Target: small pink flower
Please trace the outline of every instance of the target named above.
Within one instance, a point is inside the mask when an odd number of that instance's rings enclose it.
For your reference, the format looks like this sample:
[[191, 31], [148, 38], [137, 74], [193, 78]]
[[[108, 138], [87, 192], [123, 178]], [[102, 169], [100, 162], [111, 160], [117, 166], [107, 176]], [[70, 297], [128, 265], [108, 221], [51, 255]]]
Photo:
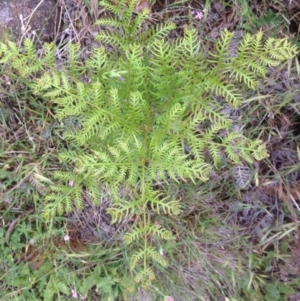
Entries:
[[68, 185], [71, 187], [75, 186], [74, 185], [74, 180], [69, 180]]
[[30, 140], [32, 142], [34, 139], [34, 137], [30, 136], [29, 138], [29, 142]]
[[194, 10], [192, 12], [191, 10], [191, 14], [195, 17], [193, 18], [200, 20], [203, 18], [203, 12], [200, 10]]
[[70, 239], [69, 235], [65, 235], [64, 237], [64, 241], [69, 241]]
[[72, 298], [77, 299], [78, 297], [78, 295], [76, 291], [72, 289], [71, 291], [72, 295]]

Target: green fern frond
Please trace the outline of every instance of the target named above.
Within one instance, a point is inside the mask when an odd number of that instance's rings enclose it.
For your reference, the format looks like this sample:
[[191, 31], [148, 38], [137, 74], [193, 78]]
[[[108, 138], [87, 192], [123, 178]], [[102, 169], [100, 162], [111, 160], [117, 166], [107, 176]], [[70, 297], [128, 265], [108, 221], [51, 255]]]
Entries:
[[252, 141], [253, 148], [252, 146], [252, 154], [255, 160], [259, 161], [263, 159], [263, 158], [267, 158], [269, 155], [265, 146], [263, 142], [264, 141], [258, 140], [254, 141]]
[[[138, 13], [138, 14], [136, 17], [132, 19], [132, 28], [129, 32], [134, 36], [137, 38], [138, 38], [136, 42], [140, 42], [141, 41], [140, 39], [141, 35], [140, 34], [142, 25], [147, 19], [149, 14], [149, 10], [145, 9]], [[131, 1], [132, 8], [135, 9], [135, 8], [139, 1]], [[132, 13], [131, 15], [127, 17], [128, 19], [132, 17]], [[126, 11], [129, 13], [130, 11], [130, 9]], [[126, 28], [125, 31], [126, 33]], [[149, 44], [149, 41], [148, 42]]]
[[[101, 74], [108, 64], [107, 53], [106, 55], [105, 49], [104, 47], [101, 47], [97, 48], [93, 48], [89, 57], [86, 62], [87, 72], [95, 71], [98, 75], [99, 73]], [[102, 76], [99, 76], [99, 80], [101, 77]]]
[[291, 57], [292, 53], [294, 53], [294, 50], [296, 50], [295, 45], [294, 47], [290, 47], [290, 43], [285, 39], [279, 39], [269, 38], [266, 43], [265, 46], [264, 50], [266, 54], [267, 54], [273, 59], [277, 66], [282, 60], [285, 60]]
[[[258, 81], [257, 81], [255, 76], [251, 74], [245, 69], [235, 65], [236, 64], [231, 64], [230, 69], [231, 67], [231, 72], [229, 77], [232, 78], [234, 77], [237, 81], [244, 83], [251, 89], [255, 89], [258, 84]], [[263, 69], [259, 69], [255, 66], [254, 65], [253, 71], [255, 67], [256, 72], [257, 71], [264, 71]]]
[[[185, 113], [187, 104], [174, 103], [176, 104], [172, 105], [166, 113], [161, 115], [160, 117], [156, 119], [156, 123], [165, 128], [171, 129], [170, 130], [170, 132], [175, 132], [175, 133], [179, 131], [180, 130], [175, 128], [179, 127], [180, 129], [180, 125], [178, 121], [181, 120]], [[174, 124], [179, 124], [175, 127]]]
[[245, 65], [246, 68], [252, 72], [256, 72], [254, 73], [261, 75], [259, 76], [265, 77], [265, 76], [267, 72], [267, 68], [257, 60], [247, 61], [247, 65]]
[[163, 267], [167, 267], [168, 265], [168, 263], [166, 259], [162, 256], [152, 247], [148, 247], [146, 250], [146, 254], [147, 258], [151, 258], [153, 261], [158, 263]]
[[59, 211], [64, 211], [64, 208], [60, 208], [60, 210], [58, 210], [58, 205], [59, 207], [60, 203], [58, 204], [55, 202], [50, 202], [45, 208], [41, 215], [46, 221], [48, 221], [52, 219], [57, 215]]
[[151, 27], [151, 28], [140, 33], [139, 37], [139, 41], [142, 42], [143, 45], [148, 45], [148, 47], [152, 47], [150, 46], [157, 40], [161, 40], [165, 39], [172, 30], [176, 29], [176, 25], [173, 23], [167, 23], [165, 24], [159, 24], [154, 27]]
[[119, 29], [123, 27], [123, 25], [121, 21], [117, 19], [110, 17], [106, 18], [102, 18], [96, 21], [95, 25], [103, 26], [107, 26], [112, 27], [116, 29]]
[[124, 1], [118, 1], [118, 5], [114, 5], [116, 4], [110, 2], [106, 0], [104, 1], [100, 1], [99, 3], [102, 7], [116, 15], [121, 15], [124, 11]]
[[71, 187], [63, 186], [53, 186], [52, 188], [51, 186], [52, 192], [53, 193], [45, 197], [45, 200], [50, 203], [48, 203], [45, 208], [45, 212], [43, 215], [46, 217], [53, 217], [57, 215], [61, 215], [65, 212], [71, 212], [72, 210], [72, 194], [74, 191]]
[[217, 77], [212, 77], [210, 76], [208, 82], [207, 80], [207, 85], [208, 85], [207, 89], [216, 94], [216, 95], [223, 96], [232, 107], [236, 108], [240, 106], [242, 98], [237, 89], [236, 90], [232, 84], [225, 84], [221, 81], [216, 78]]
[[148, 234], [153, 235], [164, 240], [173, 240], [174, 238], [173, 234], [168, 230], [163, 228], [161, 225], [157, 224], [152, 224], [154, 225], [146, 225], [149, 226], [145, 229], [148, 231]]
[[80, 58], [82, 52], [81, 47], [79, 43], [69, 43], [67, 48], [67, 52], [66, 67], [70, 75], [71, 73], [72, 77], [79, 77], [83, 74], [84, 74], [86, 70], [85, 66], [83, 66]]
[[143, 287], [148, 288], [151, 283], [151, 282], [155, 280], [155, 275], [153, 270], [149, 267], [138, 272], [134, 279], [135, 282], [138, 283], [142, 283]]
[[140, 249], [134, 253], [131, 257], [130, 264], [130, 269], [133, 270], [136, 268], [137, 263], [141, 261], [146, 256], [147, 258], [147, 249]]
[[10, 41], [9, 40], [7, 44], [3, 43], [1, 43], [1, 56], [0, 63], [3, 64], [7, 63], [11, 63], [16, 60], [20, 60], [20, 55], [21, 55], [20, 51], [15, 43], [14, 43]]
[[[137, 44], [144, 45], [149, 44], [150, 41], [146, 39], [146, 35], [141, 35], [141, 29], [142, 25], [148, 17], [149, 12], [146, 10], [141, 11], [136, 17], [132, 17], [138, 1], [136, 0], [131, 0], [129, 1], [121, 1], [115, 6], [111, 5], [108, 1], [101, 1], [100, 4], [110, 11], [115, 14], [115, 18], [108, 18], [102, 19], [97, 21], [96, 24], [107, 28], [98, 35], [97, 35], [96, 39], [104, 43], [117, 48], [119, 50], [127, 50], [130, 45], [135, 43]], [[109, 28], [115, 28], [113, 34]], [[163, 36], [162, 32], [160, 36]]]
[[24, 52], [28, 59], [31, 60], [37, 60], [38, 58], [36, 52], [36, 50], [34, 46], [33, 41], [29, 39], [25, 39], [24, 42]]
[[[143, 238], [145, 230], [145, 227], [139, 227], [133, 226], [130, 230], [130, 232], [127, 232], [124, 236], [124, 241], [126, 245], [130, 245], [133, 241], [136, 241]], [[147, 229], [148, 231], [148, 228]]]
[[113, 46], [111, 47], [115, 47], [118, 49], [120, 49], [121, 48], [123, 44], [122, 43], [122, 37], [115, 36], [114, 33], [106, 32], [105, 33], [101, 33], [96, 36], [96, 40], [108, 45]]
[[247, 33], [244, 36], [242, 42], [238, 45], [237, 49], [237, 53], [238, 53], [237, 57], [240, 61], [250, 56], [248, 55], [252, 55], [256, 58], [258, 54], [261, 54], [262, 49], [263, 45], [262, 40], [262, 31], [259, 31], [256, 36], [251, 35]]
[[[76, 209], [78, 210], [82, 210], [84, 206], [83, 205], [83, 199], [82, 194], [81, 187], [79, 187], [75, 186], [73, 191], [72, 192], [72, 197], [73, 203]], [[66, 206], [66, 212], [71, 212], [72, 210], [72, 208], [67, 208]]]
[[211, 56], [215, 59], [214, 63], [215, 61], [217, 63], [217, 67], [218, 69], [220, 68], [221, 69], [224, 63], [225, 63], [229, 60], [230, 56], [230, 45], [233, 38], [234, 34], [233, 32], [229, 32], [226, 28], [221, 34], [221, 36], [217, 42], [215, 46], [216, 50], [216, 54], [211, 54]]
[[149, 247], [145, 249], [140, 249], [133, 254], [131, 258], [130, 267], [131, 271], [135, 269], [137, 264], [142, 260], [147, 261], [151, 260], [156, 262], [160, 264], [161, 266], [166, 267], [168, 264], [165, 258], [163, 258], [153, 247]]
[[[70, 150], [68, 151], [62, 152], [59, 154], [59, 158], [61, 162], [66, 162], [64, 163], [70, 164], [75, 163], [77, 158], [78, 153], [74, 151]], [[54, 175], [58, 177], [59, 180], [59, 172], [56, 172]], [[65, 172], [61, 174], [67, 174], [67, 172]], [[67, 178], [63, 179], [66, 180], [67, 180]]]
[[139, 225], [139, 227], [135, 226], [131, 228], [131, 230], [124, 235], [124, 240], [125, 244], [130, 245], [133, 241], [137, 241], [143, 238], [144, 235], [152, 235], [158, 238], [165, 240], [172, 240], [175, 238], [174, 237], [170, 231], [165, 229], [160, 225], [156, 224], [147, 223], [146, 225]]
[[232, 147], [228, 146], [226, 147], [225, 148], [225, 152], [228, 157], [232, 163], [233, 162], [235, 164], [239, 164], [240, 162], [240, 153], [239, 151], [235, 149], [233, 151]]
[[199, 57], [201, 44], [199, 42], [197, 30], [194, 28], [190, 29], [186, 29], [184, 32], [184, 37], [178, 48], [178, 49], [183, 56], [183, 57], [190, 58], [195, 58]]
[[56, 51], [55, 47], [53, 43], [45, 43], [43, 49], [44, 53], [43, 51], [42, 61], [42, 65], [44, 68], [45, 70], [45, 67], [50, 68], [54, 68], [55, 64], [55, 51]]
[[[153, 268], [157, 263], [165, 267], [168, 261], [154, 249], [154, 241], [173, 239], [171, 232], [155, 223], [155, 215], [179, 215], [181, 208], [180, 202], [165, 194], [158, 183], [208, 181], [212, 168], [217, 168], [224, 162], [235, 164], [250, 163], [268, 156], [265, 144], [257, 139], [251, 139], [233, 129], [234, 121], [230, 115], [223, 114], [224, 107], [229, 105], [234, 108], [239, 107], [244, 96], [255, 88], [270, 66], [275, 66], [297, 54], [297, 49], [285, 39], [265, 39], [261, 31], [254, 35], [246, 34], [238, 45], [232, 49], [234, 34], [225, 30], [210, 53], [203, 50], [196, 29], [185, 30], [183, 38], [168, 43], [166, 37], [176, 26], [170, 23], [143, 30], [147, 16], [146, 11], [133, 16], [138, 1], [103, 1], [99, 3], [113, 15], [109, 18], [100, 19], [97, 23], [102, 28], [97, 38], [109, 48], [93, 49], [89, 58], [83, 61], [79, 44], [68, 45], [66, 64], [63, 70], [57, 70], [53, 59], [56, 49], [53, 44], [45, 45], [44, 54], [37, 54], [31, 41], [25, 41], [24, 48], [18, 48], [15, 43], [0, 44], [0, 64], [7, 70], [22, 77], [32, 91], [39, 97], [54, 104], [55, 116], [61, 123], [68, 150], [58, 154], [63, 166], [67, 165], [73, 170], [54, 174], [55, 183], [45, 200], [47, 204], [43, 216], [48, 219], [83, 206], [83, 194], [88, 196], [95, 204], [99, 203], [104, 186], [110, 196], [112, 205], [108, 210], [113, 222], [121, 222], [126, 218], [132, 217], [133, 223], [123, 241], [133, 247], [141, 247], [131, 257], [131, 269], [137, 271], [136, 281], [147, 284], [155, 278]], [[120, 192], [122, 187], [126, 187], [126, 194]], [[82, 81], [83, 76], [89, 80]]]
[[215, 166], [217, 169], [222, 160], [222, 154], [218, 146], [212, 143], [209, 146], [209, 151], [212, 156], [214, 166]]
[[116, 199], [115, 197], [114, 202], [114, 207], [112, 208], [107, 209], [107, 211], [112, 217], [112, 223], [121, 222], [122, 220], [123, 219], [136, 214], [140, 213], [140, 211], [141, 199], [137, 199], [128, 201], [124, 200]]
[[179, 202], [174, 200], [172, 201], [166, 201], [170, 198], [168, 197], [165, 198], [161, 200], [160, 200], [156, 198], [152, 198], [148, 200], [152, 210], [158, 213], [158, 214], [162, 212], [171, 216], [173, 215], [175, 216], [179, 214], [180, 214], [181, 210], [180, 206], [181, 207]]
[[127, 20], [133, 18], [134, 12], [137, 5], [138, 4], [139, 0], [127, 0], [129, 1], [124, 1], [126, 4], [126, 10], [124, 14], [124, 18]]
[[[202, 161], [190, 161], [187, 159], [188, 155], [183, 155], [175, 149], [169, 149], [167, 143], [155, 151], [153, 157], [149, 166], [149, 176], [154, 180], [158, 178], [164, 178], [166, 169], [169, 175], [173, 180], [178, 181], [178, 179], [191, 179], [194, 183], [197, 178], [205, 181], [207, 178], [210, 171], [210, 165], [205, 163]], [[163, 158], [164, 156], [164, 160], [159, 158]]]

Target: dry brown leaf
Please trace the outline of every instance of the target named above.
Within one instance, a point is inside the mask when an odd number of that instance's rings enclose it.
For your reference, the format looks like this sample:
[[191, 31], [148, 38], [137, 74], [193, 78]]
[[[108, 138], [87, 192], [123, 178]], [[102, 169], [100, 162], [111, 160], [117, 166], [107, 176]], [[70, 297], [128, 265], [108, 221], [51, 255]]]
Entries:
[[5, 238], [6, 243], [8, 243], [10, 235], [16, 227], [18, 223], [19, 219], [18, 217], [17, 219], [13, 220], [10, 224], [6, 233]]

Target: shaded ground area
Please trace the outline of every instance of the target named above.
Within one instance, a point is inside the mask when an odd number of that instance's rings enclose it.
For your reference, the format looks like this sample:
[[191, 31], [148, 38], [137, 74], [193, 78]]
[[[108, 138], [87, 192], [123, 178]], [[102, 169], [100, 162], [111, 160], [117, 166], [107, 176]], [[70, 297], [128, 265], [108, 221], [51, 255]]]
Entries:
[[59, 25], [59, 9], [56, 0], [45, 0], [41, 1], [37, 0], [24, 0], [18, 1], [10, 0], [0, 1], [0, 38], [5, 38], [5, 36], [18, 40], [22, 37], [39, 38], [44, 41], [46, 40], [53, 39], [58, 31]]

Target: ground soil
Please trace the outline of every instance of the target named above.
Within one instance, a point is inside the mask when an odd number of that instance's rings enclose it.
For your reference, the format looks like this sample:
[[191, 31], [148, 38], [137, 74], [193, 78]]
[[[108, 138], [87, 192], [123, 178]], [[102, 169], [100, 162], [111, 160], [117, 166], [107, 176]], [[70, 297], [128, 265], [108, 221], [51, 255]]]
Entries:
[[38, 0], [5, 0], [0, 2], [0, 38], [11, 37], [16, 40], [23, 37], [33, 37], [35, 36], [42, 40], [46, 40], [53, 39], [58, 30], [59, 24], [59, 10], [56, 0], [46, 0], [42, 1]]

